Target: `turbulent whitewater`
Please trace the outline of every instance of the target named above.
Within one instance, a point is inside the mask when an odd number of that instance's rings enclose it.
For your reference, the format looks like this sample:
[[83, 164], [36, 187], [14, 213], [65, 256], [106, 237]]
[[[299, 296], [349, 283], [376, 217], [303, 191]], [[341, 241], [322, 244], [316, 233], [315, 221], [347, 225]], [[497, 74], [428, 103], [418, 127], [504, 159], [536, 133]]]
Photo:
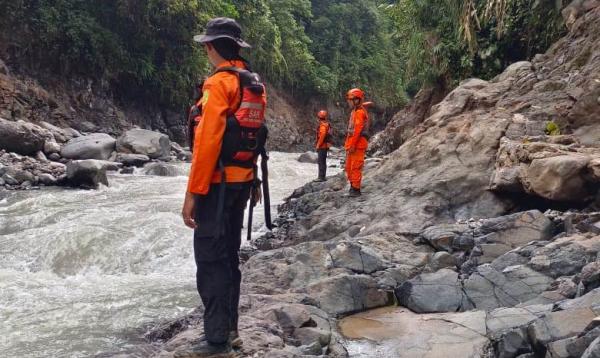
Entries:
[[[137, 175], [113, 175], [109, 177], [111, 186], [96, 191], [74, 190], [55, 188], [36, 191], [6, 192], [0, 193], [0, 337], [0, 351], [4, 357], [80, 357], [118, 351], [140, 344], [144, 327], [153, 322], [179, 316], [195, 307], [199, 302], [195, 287], [192, 245], [192, 232], [183, 225], [179, 214], [186, 185], [187, 165], [181, 164], [182, 177], [160, 177]], [[273, 208], [293, 190], [316, 176], [316, 165], [297, 163], [295, 154], [273, 153], [270, 162], [270, 177]], [[252, 231], [257, 233], [264, 229], [262, 207], [257, 207]]]

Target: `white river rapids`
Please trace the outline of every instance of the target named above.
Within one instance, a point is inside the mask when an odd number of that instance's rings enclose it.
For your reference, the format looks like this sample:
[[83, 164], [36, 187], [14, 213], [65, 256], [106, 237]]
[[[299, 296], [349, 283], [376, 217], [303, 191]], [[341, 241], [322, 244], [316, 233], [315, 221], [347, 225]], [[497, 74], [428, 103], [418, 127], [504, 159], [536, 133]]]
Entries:
[[[197, 306], [199, 301], [195, 286], [195, 267], [192, 248], [192, 232], [183, 225], [180, 212], [187, 179], [185, 175], [174, 177], [158, 177], [138, 175], [109, 175], [110, 186], [96, 191], [50, 188], [37, 191], [0, 192], [0, 355], [4, 357], [87, 357], [107, 352], [117, 352], [142, 343], [140, 328], [151, 323], [180, 316]], [[297, 154], [272, 153], [270, 164], [271, 195], [274, 215], [276, 205], [296, 188], [313, 179], [317, 173], [316, 165], [296, 162]], [[263, 231], [263, 208], [256, 207], [253, 232]], [[188, 165], [179, 164], [183, 175], [187, 172]]]

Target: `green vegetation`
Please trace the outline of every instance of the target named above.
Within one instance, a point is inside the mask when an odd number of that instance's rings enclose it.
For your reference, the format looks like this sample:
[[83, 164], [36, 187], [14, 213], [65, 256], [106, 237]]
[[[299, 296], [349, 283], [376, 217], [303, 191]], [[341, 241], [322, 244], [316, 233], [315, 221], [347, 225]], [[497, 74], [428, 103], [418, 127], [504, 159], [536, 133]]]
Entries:
[[202, 50], [191, 41], [193, 35], [201, 32], [208, 19], [215, 16], [227, 16], [239, 19], [244, 28], [245, 36], [254, 48], [248, 55], [256, 70], [273, 83], [301, 98], [322, 98], [340, 100], [348, 87], [362, 86], [377, 103], [384, 107], [397, 107], [424, 84], [441, 83], [448, 87], [468, 76], [492, 77], [510, 63], [543, 51], [561, 34], [562, 27], [556, 2], [548, 0], [339, 0], [109, 0], [98, 1], [78, 0], [0, 0], [0, 7], [4, 13], [0, 20], [0, 50], [7, 52], [22, 65], [51, 71], [60, 75], [90, 77], [103, 80], [122, 99], [179, 108], [187, 103], [189, 90], [209, 68]]
[[401, 0], [387, 8], [396, 25], [395, 43], [399, 44], [404, 64], [403, 76], [406, 90], [412, 94], [424, 84], [436, 82], [448, 87], [453, 87], [461, 80], [468, 77], [477, 77], [488, 79], [496, 75], [511, 63], [530, 58], [537, 53], [542, 53], [563, 34], [564, 28], [560, 12], [560, 1], [540, 0]]

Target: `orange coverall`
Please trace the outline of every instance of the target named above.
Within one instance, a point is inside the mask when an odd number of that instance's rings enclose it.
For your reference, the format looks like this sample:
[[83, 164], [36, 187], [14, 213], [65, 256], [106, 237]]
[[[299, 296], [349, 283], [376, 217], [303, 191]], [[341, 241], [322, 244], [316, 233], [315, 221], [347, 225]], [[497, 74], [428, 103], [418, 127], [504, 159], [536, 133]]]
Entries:
[[368, 140], [362, 135], [363, 129], [366, 129], [368, 125], [368, 114], [364, 107], [361, 106], [352, 111], [349, 122], [345, 146], [347, 154], [345, 166], [346, 175], [352, 187], [360, 190], [362, 178], [362, 170], [364, 165], [365, 153], [368, 146]]
[[[238, 108], [241, 98], [239, 80], [237, 74], [230, 72], [217, 72], [206, 80], [203, 87], [203, 96], [201, 100], [202, 114], [195, 119], [199, 123], [196, 127], [192, 161], [187, 190], [193, 194], [207, 195], [211, 183], [221, 183], [221, 172], [217, 169], [223, 136], [226, 128], [226, 119], [228, 114], [232, 114]], [[226, 183], [239, 183], [248, 182], [254, 179], [253, 169], [233, 166], [226, 166], [225, 171]], [[247, 68], [242, 61], [230, 61], [220, 64], [219, 68], [231, 66], [241, 68]]]

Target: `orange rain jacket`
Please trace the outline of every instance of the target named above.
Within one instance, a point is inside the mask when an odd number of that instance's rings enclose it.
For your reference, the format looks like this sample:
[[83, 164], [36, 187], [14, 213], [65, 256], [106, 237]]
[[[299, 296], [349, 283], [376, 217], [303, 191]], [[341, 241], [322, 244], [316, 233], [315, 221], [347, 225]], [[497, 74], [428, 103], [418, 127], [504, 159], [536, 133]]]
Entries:
[[347, 135], [345, 143], [345, 150], [365, 150], [368, 146], [368, 142], [366, 138], [362, 135], [363, 131], [368, 127], [368, 115], [366, 109], [361, 106], [352, 111], [349, 122]]
[[331, 143], [327, 141], [327, 137], [330, 127], [330, 123], [326, 120], [319, 120], [319, 126], [317, 130], [317, 136], [316, 149], [329, 149], [331, 145]]
[[[232, 72], [217, 72], [206, 80], [203, 87], [203, 96], [201, 100], [202, 114], [196, 118], [198, 122], [195, 133], [192, 164], [188, 181], [188, 192], [203, 195], [208, 193], [211, 183], [221, 183], [221, 173], [217, 167], [220, 154], [222, 141], [226, 126], [226, 119], [228, 115], [232, 115], [237, 109], [241, 100], [240, 87], [238, 75]], [[253, 168], [245, 168], [228, 165], [225, 169], [225, 180], [229, 183], [237, 183], [248, 182], [254, 180]], [[231, 66], [245, 69], [246, 67], [243, 61], [227, 61], [218, 66], [218, 68]]]

